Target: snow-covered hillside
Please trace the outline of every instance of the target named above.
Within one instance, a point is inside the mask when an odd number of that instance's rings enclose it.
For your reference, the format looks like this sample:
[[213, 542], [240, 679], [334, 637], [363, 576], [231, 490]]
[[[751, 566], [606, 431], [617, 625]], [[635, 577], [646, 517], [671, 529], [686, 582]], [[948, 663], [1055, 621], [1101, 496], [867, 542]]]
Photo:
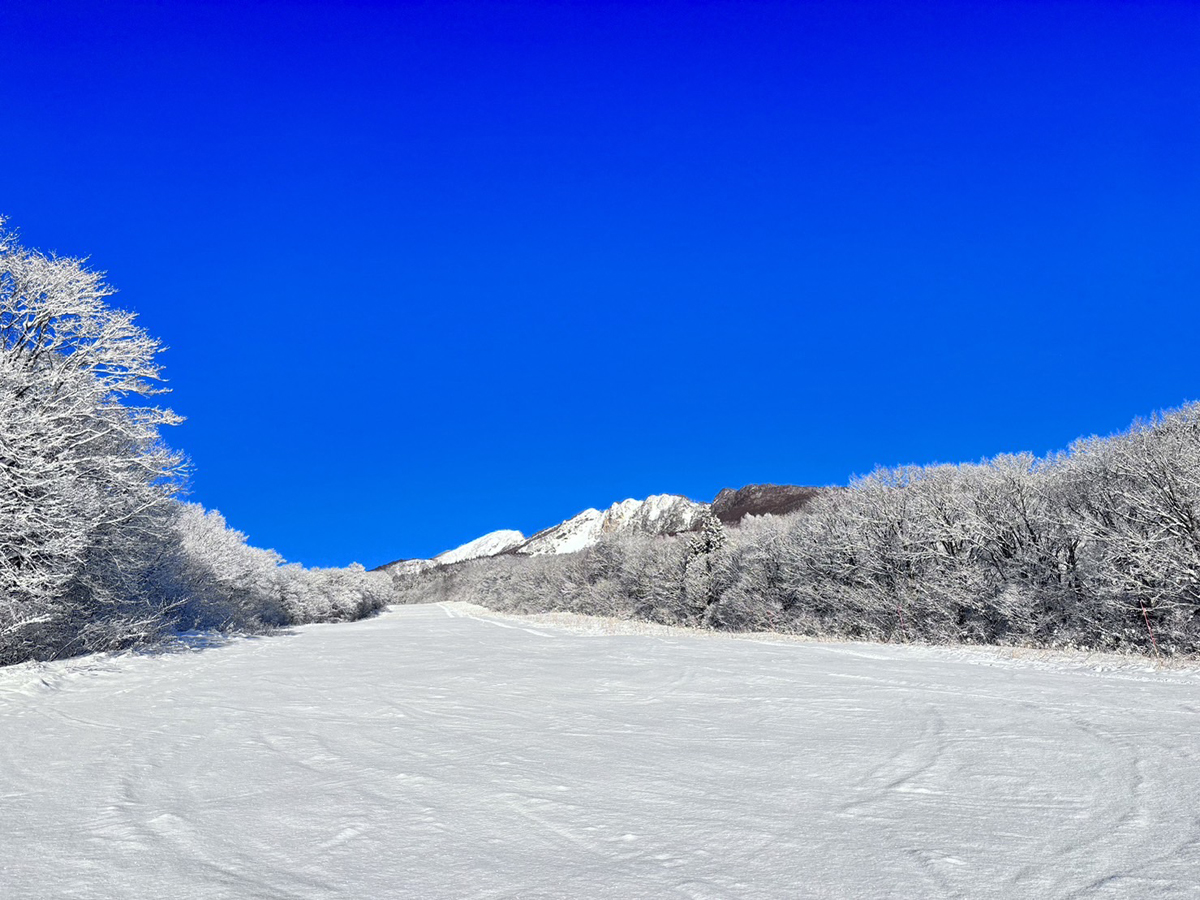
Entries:
[[570, 553], [580, 551], [594, 545], [600, 534], [600, 526], [605, 514], [598, 510], [589, 508], [560, 524], [536, 534], [521, 548], [521, 552], [533, 555]]
[[709, 507], [675, 495], [655, 495], [643, 500], [627, 499], [603, 511], [589, 509], [526, 540], [520, 531], [508, 530], [492, 532], [459, 547], [442, 553], [430, 560], [404, 560], [391, 563], [381, 568], [396, 574], [414, 574], [439, 566], [472, 559], [488, 557], [510, 552], [530, 555], [563, 554], [577, 552], [594, 545], [605, 534], [634, 531], [644, 534], [671, 534], [696, 529], [708, 513]]
[[571, 553], [592, 546], [605, 534], [633, 531], [644, 534], [669, 534], [692, 530], [700, 524], [708, 513], [708, 506], [691, 501], [684, 497], [664, 494], [652, 496], [643, 501], [630, 499], [614, 504], [603, 512], [591, 508], [559, 525], [536, 534], [520, 547], [516, 552], [533, 555]]
[[479, 558], [494, 556], [514, 549], [525, 543], [525, 536], [518, 530], [499, 530], [482, 536], [454, 549], [443, 552], [432, 559], [413, 559], [396, 561], [380, 568], [395, 574], [415, 574], [443, 565]]
[[452, 604], [395, 608], [374, 619], [163, 657], [94, 658], [0, 670], [1, 897], [28, 900], [126, 898], [619, 898], [1193, 898], [1200, 868], [1198, 676], [1006, 660], [997, 652], [828, 643], [774, 642], [688, 634], [593, 636]]
[[497, 555], [520, 546], [525, 542], [525, 536], [518, 530], [500, 530], [485, 535], [455, 549], [440, 554], [433, 560], [436, 564], [443, 565], [472, 559]]

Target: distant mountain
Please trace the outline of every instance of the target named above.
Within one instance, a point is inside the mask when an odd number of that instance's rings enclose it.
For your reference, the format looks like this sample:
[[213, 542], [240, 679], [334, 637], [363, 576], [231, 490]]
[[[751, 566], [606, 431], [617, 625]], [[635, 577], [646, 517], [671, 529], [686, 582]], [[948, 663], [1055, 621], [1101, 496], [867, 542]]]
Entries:
[[504, 554], [549, 555], [574, 553], [595, 545], [604, 535], [629, 532], [650, 535], [666, 535], [698, 530], [709, 516], [714, 515], [727, 525], [735, 525], [747, 515], [783, 514], [801, 509], [825, 489], [785, 485], [751, 485], [738, 490], [722, 489], [712, 504], [698, 503], [678, 495], [653, 495], [644, 500], [626, 499], [602, 511], [590, 508], [559, 524], [539, 532], [528, 539], [519, 531], [507, 530], [492, 532], [459, 547], [442, 553], [432, 559], [399, 560], [377, 568], [395, 574], [414, 574], [443, 565]]
[[513, 552], [534, 555], [572, 553], [593, 545], [605, 534], [632, 532], [652, 535], [671, 534], [697, 529], [709, 513], [708, 505], [696, 503], [680, 495], [653, 495], [643, 501], [630, 499], [614, 504], [605, 511], [589, 509], [558, 525], [538, 533]]
[[478, 558], [494, 556], [510, 551], [525, 543], [525, 536], [518, 530], [499, 530], [482, 536], [452, 550], [446, 551], [430, 559], [421, 559], [399, 560], [377, 568], [398, 574], [414, 574], [436, 567]]
[[432, 560], [437, 564], [443, 565], [475, 558], [494, 556], [511, 550], [525, 544], [525, 536], [518, 530], [499, 530], [485, 535], [455, 549], [440, 554]]

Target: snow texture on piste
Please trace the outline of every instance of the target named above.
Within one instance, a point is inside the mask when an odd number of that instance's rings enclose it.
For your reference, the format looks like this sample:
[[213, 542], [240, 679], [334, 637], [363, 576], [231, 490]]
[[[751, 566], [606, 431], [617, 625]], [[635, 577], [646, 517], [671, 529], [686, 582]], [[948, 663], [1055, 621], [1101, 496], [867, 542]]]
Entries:
[[20, 666], [0, 672], [0, 896], [7, 898], [718, 898], [875, 897], [1068, 898], [1193, 897], [1200, 880], [1200, 680], [1194, 673], [1096, 670], [913, 647], [773, 642], [681, 635], [590, 635], [452, 605], [394, 608], [377, 619], [163, 656], [131, 656]]

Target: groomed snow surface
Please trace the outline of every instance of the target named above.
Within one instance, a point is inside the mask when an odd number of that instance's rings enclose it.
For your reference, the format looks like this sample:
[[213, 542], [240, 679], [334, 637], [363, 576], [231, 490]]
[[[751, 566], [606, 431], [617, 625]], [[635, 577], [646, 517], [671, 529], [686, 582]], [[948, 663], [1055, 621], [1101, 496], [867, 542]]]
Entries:
[[759, 641], [674, 633], [598, 635], [453, 605], [396, 608], [365, 622], [304, 627], [289, 634], [162, 656], [98, 658], [0, 670], [0, 898], [735, 898], [870, 897], [1071, 898], [1196, 897], [1200, 881], [1200, 675], [1003, 658], [1000, 653], [854, 644]]

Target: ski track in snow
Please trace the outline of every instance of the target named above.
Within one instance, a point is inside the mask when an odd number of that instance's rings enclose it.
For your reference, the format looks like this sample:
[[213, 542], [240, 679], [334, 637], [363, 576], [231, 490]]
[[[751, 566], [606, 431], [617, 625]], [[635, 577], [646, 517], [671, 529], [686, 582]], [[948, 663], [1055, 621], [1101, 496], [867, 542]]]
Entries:
[[550, 624], [488, 614], [463, 604], [393, 608], [375, 619], [168, 655], [107, 657], [0, 669], [0, 897], [7, 898], [684, 898], [1083, 898], [1194, 897], [1200, 894], [1200, 676], [1193, 672], [1100, 672], [1047, 663], [982, 664], [969, 652], [910, 647], [704, 639], [683, 635], [588, 635]]

